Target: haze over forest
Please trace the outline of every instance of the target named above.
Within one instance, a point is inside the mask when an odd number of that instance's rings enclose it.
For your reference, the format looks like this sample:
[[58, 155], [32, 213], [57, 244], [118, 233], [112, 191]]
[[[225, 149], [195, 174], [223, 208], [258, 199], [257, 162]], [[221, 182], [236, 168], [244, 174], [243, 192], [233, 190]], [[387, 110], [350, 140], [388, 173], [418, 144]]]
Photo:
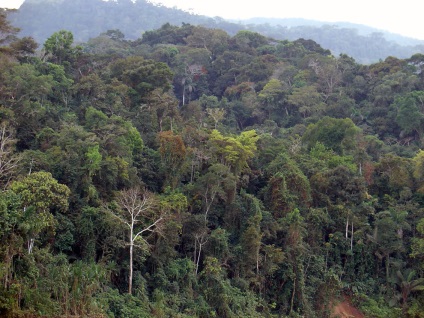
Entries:
[[270, 21], [243, 25], [218, 18], [209, 18], [140, 1], [65, 0], [61, 1], [27, 0], [18, 11], [0, 10], [0, 317], [23, 318], [69, 317], [188, 318], [313, 318], [317, 317], [422, 318], [424, 311], [424, 58], [420, 43], [396, 44], [383, 34], [341, 26], [285, 26]]
[[417, 40], [382, 31], [362, 25], [347, 23], [339, 23], [335, 25], [317, 21], [298, 19], [267, 19], [259, 18], [238, 22], [192, 14], [175, 8], [170, 8], [141, 0], [134, 3], [130, 0], [126, 1], [78, 0], [74, 1], [66, 0], [62, 1], [26, 0], [22, 5], [17, 13], [10, 15], [10, 19], [15, 26], [20, 27], [22, 36], [29, 35], [42, 44], [52, 33], [63, 29], [72, 31], [76, 42], [84, 42], [109, 30], [120, 29], [128, 40], [134, 40], [140, 37], [146, 31], [156, 29], [167, 23], [179, 26], [184, 23], [222, 29], [232, 35], [241, 30], [251, 30], [273, 38], [277, 40], [295, 40], [300, 38], [311, 39], [328, 49], [336, 56], [343, 53], [353, 57], [360, 63], [367, 63], [376, 62], [389, 56], [394, 56], [400, 58], [407, 58], [416, 53], [424, 53], [424, 41]]

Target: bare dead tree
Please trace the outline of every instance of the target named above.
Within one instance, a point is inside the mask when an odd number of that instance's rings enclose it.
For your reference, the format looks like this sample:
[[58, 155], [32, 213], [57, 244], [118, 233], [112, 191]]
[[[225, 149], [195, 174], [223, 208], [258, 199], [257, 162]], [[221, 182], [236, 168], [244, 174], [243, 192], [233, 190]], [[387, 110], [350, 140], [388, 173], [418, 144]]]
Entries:
[[17, 169], [20, 159], [19, 155], [14, 153], [14, 148], [16, 141], [13, 137], [12, 131], [4, 124], [1, 124], [0, 127], [0, 187], [5, 188], [7, 187], [14, 174]]
[[111, 212], [112, 216], [118, 220], [128, 228], [129, 232], [127, 244], [129, 245], [129, 253], [130, 261], [129, 266], [128, 289], [128, 293], [132, 294], [133, 268], [133, 259], [134, 247], [139, 247], [143, 244], [147, 244], [146, 237], [149, 234], [160, 231], [164, 219], [164, 215], [157, 207], [156, 199], [153, 194], [144, 189], [134, 188], [120, 191], [117, 197], [118, 210], [107, 209]]

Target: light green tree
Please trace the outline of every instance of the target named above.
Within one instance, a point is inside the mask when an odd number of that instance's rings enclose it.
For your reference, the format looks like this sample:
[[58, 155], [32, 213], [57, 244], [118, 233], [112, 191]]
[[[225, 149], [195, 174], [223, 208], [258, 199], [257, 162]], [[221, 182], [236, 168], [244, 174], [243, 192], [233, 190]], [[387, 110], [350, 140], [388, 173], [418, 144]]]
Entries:
[[48, 38], [44, 44], [44, 49], [45, 53], [43, 58], [56, 64], [63, 64], [63, 62], [71, 62], [76, 57], [80, 50], [80, 47], [73, 47], [74, 38], [72, 32], [65, 30], [61, 30], [54, 33]]
[[26, 219], [27, 226], [26, 230], [28, 242], [28, 253], [30, 254], [34, 246], [35, 238], [44, 230], [49, 227], [54, 227], [54, 218], [53, 211], [66, 211], [68, 208], [68, 199], [70, 195], [70, 190], [66, 185], [60, 184], [57, 180], [52, 177], [51, 173], [42, 171], [31, 174], [20, 181], [14, 181], [11, 185], [11, 190], [21, 197], [21, 206], [24, 212], [24, 216]]
[[272, 113], [276, 111], [278, 112], [284, 105], [284, 110], [287, 116], [289, 115], [289, 111], [286, 104], [285, 105], [285, 100], [287, 92], [282, 82], [276, 79], [271, 79], [258, 94], [259, 99], [261, 102], [267, 115], [268, 119], [270, 119]]
[[424, 150], [419, 150], [419, 152], [417, 153], [413, 159], [413, 176], [415, 180], [418, 192], [424, 194]]
[[213, 130], [210, 135], [209, 143], [211, 148], [210, 149], [213, 155], [219, 163], [223, 164], [231, 168], [235, 175], [239, 175], [242, 171], [248, 170], [249, 166], [248, 162], [255, 154], [257, 148], [256, 144], [259, 138], [255, 130], [244, 131], [238, 136], [233, 137], [231, 136], [223, 136], [218, 130]]

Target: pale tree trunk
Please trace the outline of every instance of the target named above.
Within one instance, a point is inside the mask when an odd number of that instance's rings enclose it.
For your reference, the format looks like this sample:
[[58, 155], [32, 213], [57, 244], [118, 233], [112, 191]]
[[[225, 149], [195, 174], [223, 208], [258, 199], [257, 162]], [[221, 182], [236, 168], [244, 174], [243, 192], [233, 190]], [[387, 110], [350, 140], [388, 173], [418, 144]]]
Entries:
[[[207, 243], [208, 239], [205, 238], [207, 234], [206, 231], [199, 235], [196, 235], [195, 237], [196, 241], [195, 242], [195, 262], [196, 266], [195, 269], [195, 273], [197, 276], [199, 267], [201, 254], [203, 246]], [[198, 251], [197, 249], [197, 245], [199, 246]], [[196, 252], [197, 250], [197, 254]]]
[[[350, 249], [353, 250], [353, 243], [354, 229], [353, 220], [350, 225], [351, 225], [351, 229], [350, 244]], [[345, 237], [347, 241], [349, 238], [349, 217], [347, 217], [346, 224], [345, 233]]]
[[182, 106], [186, 105], [185, 104], [185, 92], [186, 88], [185, 90], [185, 84], [183, 84], [183, 88], [182, 101]]
[[196, 275], [198, 274], [199, 264], [199, 262], [201, 254], [203, 244], [201, 243], [199, 243], [199, 247], [196, 263]]
[[294, 305], [294, 300], [296, 289], [296, 277], [294, 277], [293, 286], [292, 296], [291, 298], [290, 313], [292, 313]]
[[132, 294], [132, 290], [133, 272], [133, 252], [134, 242], [132, 241], [133, 235], [133, 227], [131, 227], [130, 233], [130, 237], [131, 237], [129, 257], [130, 257], [129, 270], [128, 293], [131, 294]]
[[216, 191], [214, 191], [212, 192], [210, 200], [209, 200], [207, 196], [208, 194], [209, 189], [206, 190], [205, 198], [205, 202], [206, 206], [204, 218], [205, 220], [205, 226], [207, 226], [207, 220], [208, 214], [212, 205], [214, 201], [214, 199], [216, 195]]
[[[132, 294], [133, 276], [133, 258], [135, 244], [138, 238], [144, 241], [143, 235], [147, 233], [151, 233], [160, 231], [160, 227], [164, 218], [163, 214], [161, 212], [157, 213], [155, 211], [156, 204], [155, 199], [152, 194], [143, 189], [134, 188], [126, 190], [120, 192], [117, 199], [117, 202], [120, 208], [118, 211], [112, 211], [107, 208], [110, 213], [114, 217], [120, 222], [128, 227], [129, 231], [129, 239], [128, 243], [129, 247], [129, 264], [128, 287], [128, 294]], [[135, 230], [137, 225], [141, 225], [141, 230]]]
[[[208, 239], [206, 239], [207, 232], [208, 214], [213, 203], [217, 192], [213, 190], [209, 199], [208, 192], [209, 192], [209, 188], [208, 186], [204, 195], [205, 203], [205, 208], [204, 221], [205, 231], [198, 235], [195, 235], [195, 261], [196, 265], [195, 274], [197, 275], [198, 273], [200, 258], [203, 246], [207, 243]], [[196, 247], [198, 243], [199, 248], [198, 251]], [[196, 249], [197, 251], [197, 257], [196, 254]]]
[[389, 281], [389, 270], [390, 266], [389, 265], [390, 260], [390, 256], [387, 252], [386, 257], [386, 283], [388, 287]]
[[[33, 249], [35, 240], [34, 238], [30, 238], [27, 242], [28, 254], [31, 254]], [[30, 166], [28, 174], [28, 176], [31, 175], [32, 171], [33, 159], [31, 159]], [[24, 207], [24, 212], [26, 211], [26, 207]]]
[[12, 138], [12, 133], [5, 125], [1, 125], [0, 128], [0, 184], [5, 190], [15, 173], [19, 163], [20, 159], [19, 155], [14, 154], [14, 147], [16, 140]]
[[28, 240], [27, 244], [28, 250], [28, 254], [31, 254], [34, 246], [34, 238], [32, 238]]
[[256, 274], [258, 277], [259, 273], [259, 249], [258, 249], [256, 257]]
[[349, 219], [347, 216], [346, 224], [345, 235], [346, 241], [348, 239], [348, 235], [349, 223]]
[[133, 252], [135, 244], [136, 239], [140, 236], [141, 237], [143, 233], [147, 232], [151, 232], [150, 233], [159, 231], [159, 226], [163, 219], [161, 216], [159, 219], [158, 219], [148, 226], [139, 231], [134, 235], [133, 229], [137, 220], [135, 218], [134, 221], [133, 227], [130, 228], [130, 253], [129, 275], [128, 280], [129, 280], [128, 285], [129, 286], [128, 291], [129, 294], [132, 294], [133, 269]]
[[[27, 241], [27, 246], [28, 254], [31, 254], [34, 246], [35, 240], [33, 237], [30, 237]], [[23, 209], [25, 214], [26, 208], [25, 206]]]

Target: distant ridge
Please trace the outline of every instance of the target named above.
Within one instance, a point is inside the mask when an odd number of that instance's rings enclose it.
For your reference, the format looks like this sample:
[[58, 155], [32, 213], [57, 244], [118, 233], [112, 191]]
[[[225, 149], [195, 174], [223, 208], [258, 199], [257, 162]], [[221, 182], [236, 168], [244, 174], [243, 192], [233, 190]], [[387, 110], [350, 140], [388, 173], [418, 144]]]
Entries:
[[311, 39], [330, 51], [336, 56], [340, 54], [346, 54], [352, 57], [358, 62], [365, 64], [376, 62], [390, 56], [401, 58], [407, 58], [417, 53], [424, 53], [424, 42], [375, 29], [362, 25], [343, 22], [329, 24], [325, 22], [302, 19], [280, 19], [258, 18], [245, 20], [231, 21], [216, 17], [212, 18], [195, 14], [178, 9], [153, 4], [145, 0], [132, 1], [128, 0], [105, 1], [101, 0], [26, 0], [17, 11], [10, 13], [9, 19], [13, 25], [21, 28], [21, 36], [31, 36], [41, 45], [50, 35], [59, 30], [66, 29], [73, 33], [76, 42], [84, 42], [109, 30], [119, 29], [124, 33], [127, 39], [134, 40], [141, 37], [144, 32], [160, 28], [164, 24], [180, 25], [184, 23], [222, 29], [232, 35], [245, 29], [279, 40]]
[[411, 46], [424, 44], [424, 40], [421, 40], [401, 35], [372, 27], [365, 25], [348, 22], [339, 21], [337, 22], [333, 22], [314, 20], [299, 18], [271, 18], [255, 17], [250, 19], [240, 20], [231, 20], [234, 22], [245, 24], [269, 24], [273, 26], [277, 26], [279, 25], [288, 27], [309, 26], [321, 27], [326, 25], [329, 26], [335, 26], [341, 28], [353, 29], [357, 30], [359, 35], [367, 36], [373, 33], [382, 33], [387, 40], [392, 41], [405, 46], [411, 45]]

